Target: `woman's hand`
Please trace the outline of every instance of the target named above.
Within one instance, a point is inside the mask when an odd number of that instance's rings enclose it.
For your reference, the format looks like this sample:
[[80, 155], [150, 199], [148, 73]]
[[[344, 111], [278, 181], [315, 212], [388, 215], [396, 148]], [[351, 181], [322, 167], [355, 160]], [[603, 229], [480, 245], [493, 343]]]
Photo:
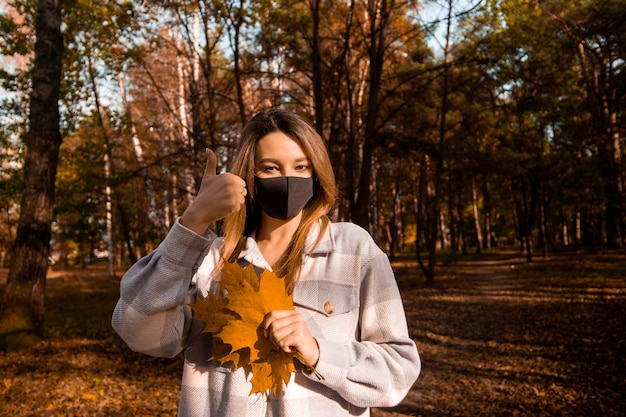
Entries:
[[186, 210], [180, 220], [180, 224], [201, 235], [205, 233], [208, 227], [213, 223], [223, 218], [232, 213], [239, 211], [245, 202], [245, 197], [247, 193], [246, 184], [243, 179], [231, 173], [225, 173], [217, 175], [216, 171], [217, 165], [217, 159], [213, 151], [207, 149], [207, 161], [204, 174], [201, 183], [199, 191], [194, 200]]
[[316, 340], [311, 334], [301, 315], [296, 310], [274, 310], [266, 315], [262, 324], [265, 334], [278, 348], [287, 353], [292, 353], [296, 351], [307, 361], [309, 365], [316, 366], [319, 359], [319, 347]]

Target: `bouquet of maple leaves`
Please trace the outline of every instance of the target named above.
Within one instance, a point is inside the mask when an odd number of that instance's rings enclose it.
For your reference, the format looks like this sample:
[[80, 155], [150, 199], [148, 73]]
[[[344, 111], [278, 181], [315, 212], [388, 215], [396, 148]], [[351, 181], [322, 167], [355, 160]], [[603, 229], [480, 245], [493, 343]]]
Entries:
[[[259, 278], [252, 263], [243, 269], [236, 263], [225, 262], [222, 269], [220, 283], [223, 295], [209, 293], [207, 298], [199, 299], [191, 306], [197, 319], [205, 323], [204, 332], [214, 333], [214, 351], [209, 360], [216, 360], [224, 365], [230, 363], [234, 369], [244, 368], [246, 372], [252, 374], [250, 395], [257, 393], [266, 394], [268, 390], [276, 394], [282, 390], [283, 385], [287, 385], [295, 368], [293, 361], [294, 354], [303, 360], [302, 356], [296, 351], [289, 353], [278, 350], [270, 340], [264, 336], [261, 326], [266, 314], [274, 310], [285, 310], [294, 309], [293, 296], [286, 291], [285, 280], [264, 269]], [[321, 378], [310, 364], [305, 364]]]

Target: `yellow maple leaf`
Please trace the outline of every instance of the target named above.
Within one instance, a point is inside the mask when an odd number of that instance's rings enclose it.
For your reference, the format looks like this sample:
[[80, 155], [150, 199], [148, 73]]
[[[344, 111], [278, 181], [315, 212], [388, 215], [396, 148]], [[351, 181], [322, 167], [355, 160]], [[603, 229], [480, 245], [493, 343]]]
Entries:
[[271, 379], [271, 368], [268, 363], [264, 362], [260, 363], [250, 363], [250, 371], [252, 375], [251, 381], [252, 387], [250, 395], [257, 393], [263, 394], [270, 390], [274, 392], [279, 392], [273, 390], [273, 383]]
[[195, 318], [205, 323], [202, 333], [215, 333], [222, 329], [228, 322], [231, 318], [235, 318], [234, 313], [227, 309], [228, 300], [225, 298], [213, 293], [208, 293], [208, 296], [203, 300], [191, 305], [191, 307], [194, 312]]
[[204, 331], [213, 333], [216, 347], [210, 359], [219, 361], [223, 364], [230, 362], [235, 369], [242, 367], [252, 375], [251, 381], [252, 387], [250, 394], [265, 393], [269, 390], [276, 394], [281, 390], [283, 385], [288, 383], [292, 372], [296, 372], [292, 355], [277, 350], [271, 341], [264, 336], [261, 324], [266, 314], [274, 310], [288, 310], [294, 308], [292, 295], [288, 293], [285, 287], [284, 279], [277, 277], [275, 273], [265, 270], [258, 277], [253, 264], [242, 269], [237, 263], [224, 263], [221, 275], [220, 284], [225, 296], [211, 295], [205, 299], [198, 300], [192, 307], [197, 318], [206, 323]]

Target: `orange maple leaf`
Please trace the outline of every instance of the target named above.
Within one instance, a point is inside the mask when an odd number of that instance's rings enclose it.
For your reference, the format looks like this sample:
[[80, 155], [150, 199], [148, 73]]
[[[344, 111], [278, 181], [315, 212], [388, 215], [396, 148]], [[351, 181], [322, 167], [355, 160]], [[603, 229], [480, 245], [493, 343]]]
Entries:
[[252, 380], [251, 378], [252, 388], [250, 394], [259, 393], [263, 394], [269, 390], [276, 394], [281, 391], [283, 384], [287, 385], [290, 379], [291, 375], [295, 370], [292, 358], [292, 355], [276, 350], [269, 351], [269, 353], [266, 361], [258, 361], [250, 364], [250, 370], [252, 374]]
[[265, 393], [269, 390], [276, 394], [288, 383], [291, 375], [295, 370], [292, 354], [287, 354], [277, 350], [271, 341], [264, 336], [261, 324], [266, 314], [274, 310], [285, 310], [294, 309], [293, 296], [286, 291], [284, 280], [277, 277], [275, 273], [265, 270], [258, 277], [253, 264], [242, 269], [237, 263], [225, 263], [222, 269], [220, 283], [224, 296], [211, 294], [207, 298], [198, 300], [191, 306], [197, 319], [206, 323], [203, 332], [210, 332], [214, 334], [215, 348], [210, 359], [219, 361], [223, 364], [232, 363], [235, 370], [242, 367], [251, 374], [252, 389], [250, 393]]
[[226, 298], [213, 293], [208, 293], [206, 299], [191, 305], [196, 318], [201, 321], [204, 322], [205, 326], [202, 332], [214, 333], [220, 331], [228, 322], [231, 318], [236, 318], [235, 314], [226, 308], [228, 301]]

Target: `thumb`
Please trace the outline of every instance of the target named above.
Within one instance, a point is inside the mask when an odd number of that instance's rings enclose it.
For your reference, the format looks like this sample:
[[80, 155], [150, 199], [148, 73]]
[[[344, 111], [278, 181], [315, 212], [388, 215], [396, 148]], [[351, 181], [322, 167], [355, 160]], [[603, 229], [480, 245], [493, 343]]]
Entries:
[[215, 154], [211, 149], [207, 148], [206, 153], [207, 159], [205, 168], [204, 177], [211, 177], [216, 175], [217, 163], [217, 158]]

